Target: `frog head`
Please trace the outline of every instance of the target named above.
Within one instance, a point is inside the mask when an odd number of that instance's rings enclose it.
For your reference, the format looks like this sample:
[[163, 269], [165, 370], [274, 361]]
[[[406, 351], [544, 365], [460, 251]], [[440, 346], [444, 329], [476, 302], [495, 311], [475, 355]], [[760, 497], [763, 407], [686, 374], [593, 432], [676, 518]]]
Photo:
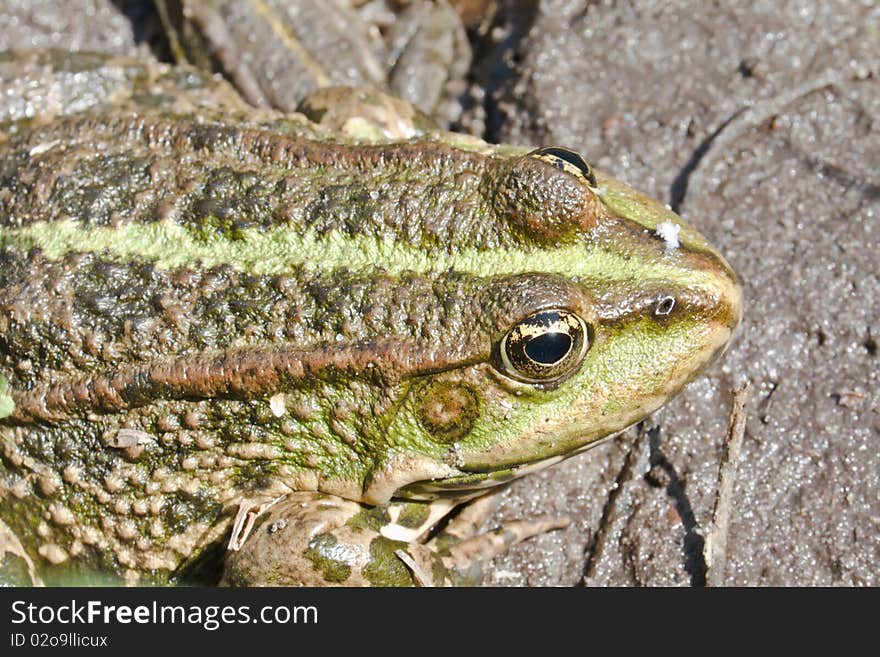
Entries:
[[[423, 467], [427, 456], [431, 477], [408, 484], [394, 494], [417, 498], [446, 495], [493, 486], [582, 451], [615, 434], [661, 407], [723, 352], [741, 318], [742, 292], [732, 268], [697, 232], [669, 209], [590, 167], [572, 150], [549, 148], [502, 160], [484, 179], [497, 216], [505, 219], [510, 237], [505, 246], [482, 254], [481, 267], [497, 274], [481, 278], [478, 300], [470, 331], [459, 336], [463, 353], [480, 353], [475, 362], [439, 363], [437, 370], [410, 380], [407, 394], [388, 429], [391, 455]], [[381, 498], [408, 474], [406, 467], [389, 467], [375, 472], [369, 492]]]

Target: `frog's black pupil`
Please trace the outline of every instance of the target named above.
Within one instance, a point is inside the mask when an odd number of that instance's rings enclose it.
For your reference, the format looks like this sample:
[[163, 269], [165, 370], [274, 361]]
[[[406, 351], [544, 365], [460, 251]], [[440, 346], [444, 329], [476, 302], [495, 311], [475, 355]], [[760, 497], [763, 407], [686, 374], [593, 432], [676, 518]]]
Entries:
[[572, 343], [572, 339], [570, 335], [566, 333], [554, 332], [549, 332], [538, 336], [528, 341], [524, 346], [525, 352], [529, 358], [538, 363], [545, 365], [554, 365], [564, 358], [571, 348]]

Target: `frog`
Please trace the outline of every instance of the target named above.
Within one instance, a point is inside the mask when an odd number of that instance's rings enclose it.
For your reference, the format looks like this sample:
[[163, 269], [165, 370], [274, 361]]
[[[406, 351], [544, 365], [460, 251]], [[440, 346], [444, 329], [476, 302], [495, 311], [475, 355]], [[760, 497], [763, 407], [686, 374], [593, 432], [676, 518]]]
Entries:
[[[655, 412], [724, 352], [742, 316], [742, 292], [736, 273], [699, 232], [665, 206], [592, 166], [573, 146], [496, 144], [419, 125], [391, 134], [368, 114], [323, 125], [303, 115], [250, 106], [226, 82], [194, 68], [96, 54], [39, 51], [0, 54], [0, 371], [0, 570], [38, 584], [414, 586], [478, 584], [491, 558], [517, 542], [566, 525], [568, 519], [547, 516], [517, 521], [483, 533], [482, 527], [509, 482], [584, 452]], [[322, 108], [364, 92], [339, 90], [314, 106]]]
[[344, 85], [380, 89], [411, 103], [438, 125], [445, 126], [458, 118], [462, 108], [462, 99], [467, 89], [466, 77], [471, 61], [471, 48], [460, 16], [447, 0], [419, 0], [405, 3], [359, 2], [351, 0], [160, 0], [156, 3], [175, 61], [225, 73], [251, 105], [294, 112], [305, 97], [319, 89]]

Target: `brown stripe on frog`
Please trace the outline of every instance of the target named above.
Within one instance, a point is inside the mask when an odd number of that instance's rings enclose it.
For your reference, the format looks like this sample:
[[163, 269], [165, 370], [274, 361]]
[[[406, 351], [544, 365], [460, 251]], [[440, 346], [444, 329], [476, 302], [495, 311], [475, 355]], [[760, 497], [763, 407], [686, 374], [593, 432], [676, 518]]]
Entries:
[[[234, 270], [229, 266], [209, 267], [193, 266], [168, 271], [140, 262], [113, 262], [95, 254], [69, 254], [58, 260], [47, 259], [38, 249], [25, 253], [11, 248], [0, 249], [0, 365], [10, 368], [13, 387], [22, 389], [75, 372], [85, 374], [116, 369], [124, 362], [135, 366], [152, 359], [219, 351], [235, 347], [307, 347], [311, 345], [379, 342], [389, 337], [434, 347], [463, 340], [468, 328], [502, 311], [483, 312], [480, 305], [498, 295], [511, 296], [511, 313], [522, 300], [542, 294], [534, 290], [541, 278], [532, 276], [533, 287], [502, 278], [486, 279], [448, 273], [429, 277], [416, 274], [390, 275], [381, 271], [355, 272], [340, 269], [309, 271], [297, 267], [282, 275], [258, 275]], [[18, 367], [16, 363], [41, 362], [41, 368]], [[496, 299], [491, 301], [493, 308], [503, 303]]]
[[[214, 398], [246, 399], [263, 398], [282, 390], [296, 389], [316, 380], [335, 381], [358, 378], [386, 388], [405, 379], [488, 361], [495, 343], [513, 323], [543, 307], [561, 305], [575, 308], [590, 317], [592, 300], [584, 290], [557, 276], [536, 274], [484, 279], [450, 276], [438, 279], [414, 279], [415, 285], [409, 288], [398, 283], [370, 303], [388, 303], [395, 320], [374, 326], [371, 334], [344, 337], [342, 341], [265, 343], [158, 356], [147, 350], [141, 357], [152, 358], [152, 362], [135, 359], [123, 366], [113, 356], [114, 349], [108, 344], [106, 360], [94, 363], [91, 373], [82, 369], [70, 376], [68, 368], [44, 369], [28, 379], [12, 381], [13, 414], [4, 423], [57, 422], [94, 413], [113, 413], [144, 406], [158, 399], [196, 400]], [[25, 322], [14, 332], [7, 327], [10, 344], [4, 357], [20, 358], [33, 347], [27, 335], [35, 329], [58, 333], [59, 325], [34, 327]], [[317, 286], [316, 295], [347, 294], [349, 288], [339, 286], [341, 275], [334, 286]], [[76, 291], [54, 289], [50, 279], [49, 286], [60, 297], [59, 320], [63, 313], [64, 299]], [[59, 281], [62, 286], [75, 286], [80, 279], [67, 275]], [[436, 304], [437, 299], [460, 300], [458, 305]], [[28, 307], [45, 303], [45, 297], [36, 295]], [[455, 319], [448, 322], [437, 311], [446, 309]], [[428, 315], [423, 314], [425, 302], [432, 307]], [[70, 360], [75, 372], [77, 359]], [[95, 319], [85, 317], [86, 325]]]
[[422, 375], [477, 363], [489, 358], [488, 344], [478, 345], [484, 348], [453, 350], [443, 347], [431, 349], [398, 340], [388, 340], [383, 342], [340, 346], [331, 345], [311, 351], [294, 349], [231, 349], [216, 353], [174, 359], [56, 383], [39, 385], [27, 391], [11, 391], [15, 409], [6, 420], [11, 423], [57, 422], [94, 413], [114, 413], [144, 406], [158, 399], [194, 400], [215, 398], [248, 399], [265, 397], [279, 390], [296, 388], [300, 382], [348, 377], [365, 377], [378, 385], [391, 386], [407, 377]]
[[288, 226], [292, 230], [322, 235], [333, 230], [400, 241], [431, 251], [453, 252], [458, 246], [487, 250], [499, 247], [537, 246], [582, 235], [607, 213], [599, 200], [579, 179], [531, 156], [504, 157], [466, 150], [437, 141], [371, 145], [315, 140], [313, 130], [279, 119], [263, 123], [225, 124], [221, 115], [204, 124], [167, 114], [106, 113], [98, 116], [75, 116], [57, 120], [50, 126], [35, 127], [0, 147], [2, 159], [14, 163], [0, 206], [3, 225], [20, 226], [66, 218], [92, 226], [114, 226], [171, 219], [210, 239], [216, 235], [235, 240], [236, 232], [248, 227]]

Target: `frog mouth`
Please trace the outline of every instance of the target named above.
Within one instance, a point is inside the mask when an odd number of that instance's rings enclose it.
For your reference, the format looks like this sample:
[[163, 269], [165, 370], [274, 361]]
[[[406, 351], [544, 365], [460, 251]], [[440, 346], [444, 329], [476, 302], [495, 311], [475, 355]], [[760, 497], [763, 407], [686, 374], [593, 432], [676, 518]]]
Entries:
[[615, 432], [597, 440], [589, 442], [576, 449], [566, 453], [549, 457], [536, 461], [523, 463], [491, 471], [468, 472], [437, 480], [427, 480], [414, 482], [396, 491], [394, 497], [412, 500], [429, 500], [447, 497], [462, 498], [473, 497], [490, 489], [501, 486], [532, 473], [542, 470], [590, 449], [616, 437], [621, 432]]

